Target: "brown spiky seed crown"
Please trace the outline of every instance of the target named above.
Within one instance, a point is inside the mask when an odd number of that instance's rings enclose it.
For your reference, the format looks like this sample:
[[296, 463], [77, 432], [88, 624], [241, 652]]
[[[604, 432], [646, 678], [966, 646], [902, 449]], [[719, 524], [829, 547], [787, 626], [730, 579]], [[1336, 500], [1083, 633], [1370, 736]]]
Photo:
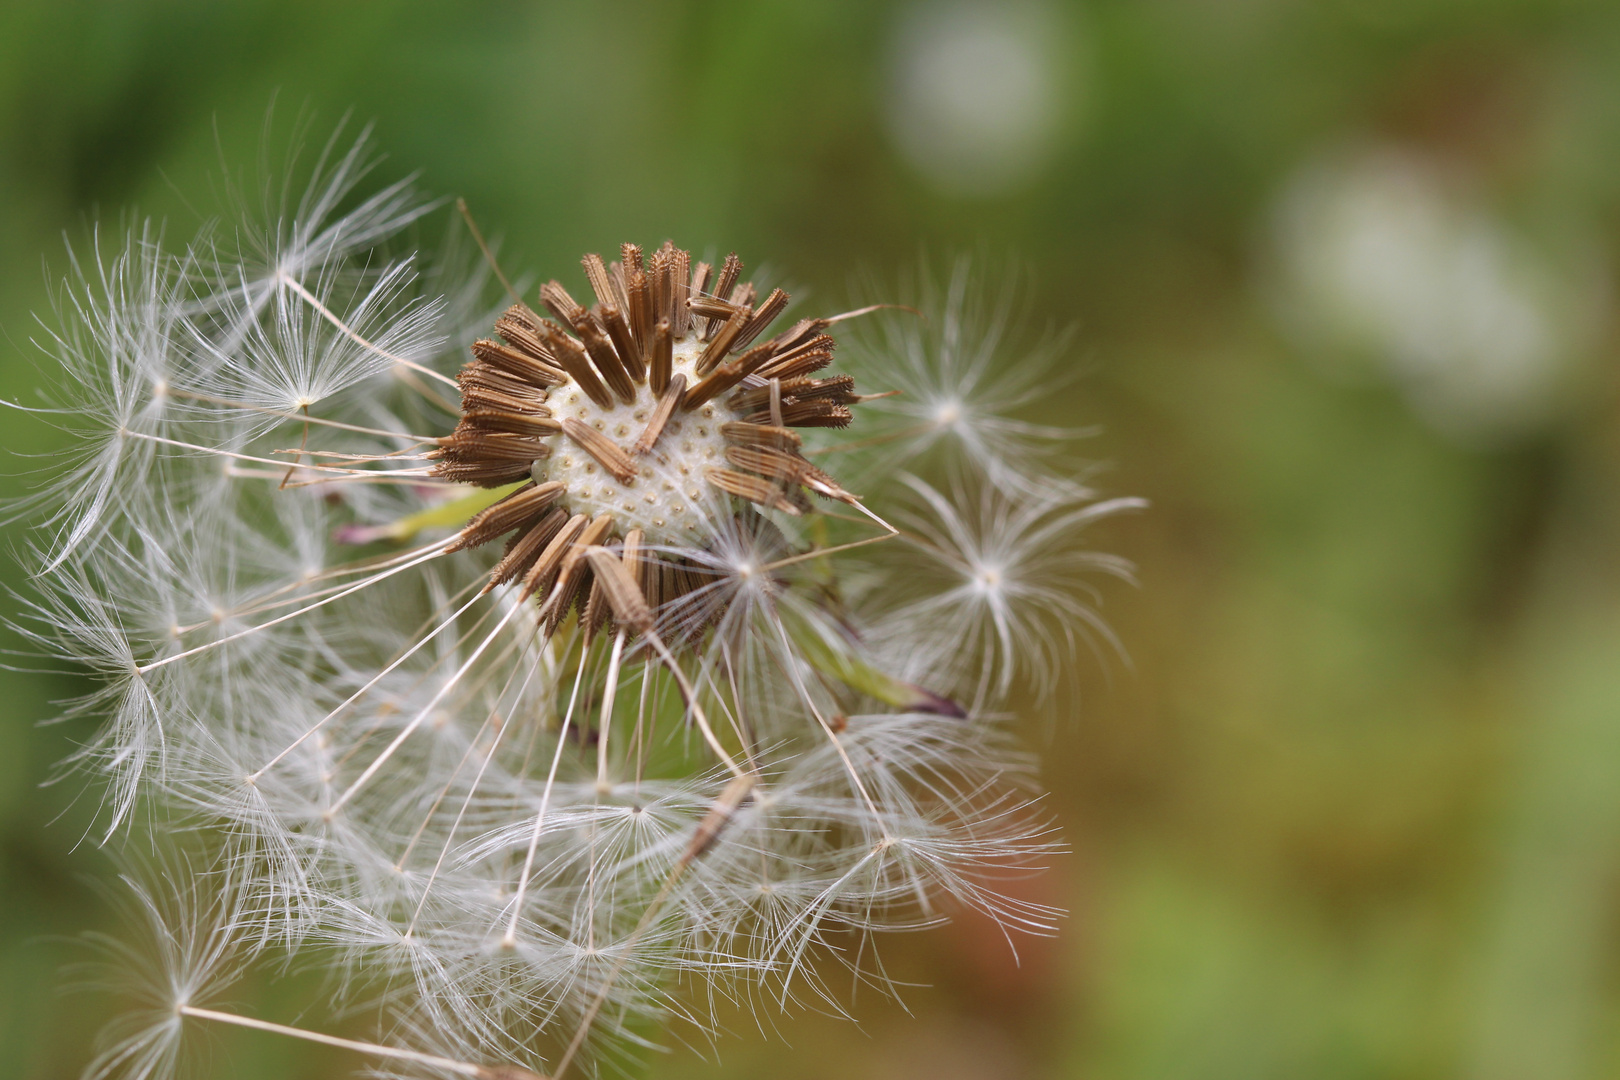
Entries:
[[717, 272], [667, 241], [647, 259], [637, 245], [623, 244], [620, 262], [588, 254], [582, 262], [597, 304], [585, 308], [556, 280], [541, 286], [538, 299], [552, 320], [519, 301], [495, 322], [496, 340], [478, 340], [460, 376], [461, 418], [452, 434], [438, 441], [436, 476], [485, 487], [521, 485], [468, 522], [452, 547], [472, 548], [508, 537], [488, 586], [520, 581], [522, 596], [538, 596], [552, 631], [576, 607], [588, 634], [611, 622], [632, 622], [586, 554], [594, 548], [617, 547], [625, 570], [656, 619], [679, 609], [678, 628], [689, 635], [715, 617], [699, 600], [713, 571], [681, 551], [702, 552], [715, 541], [716, 508], [734, 504], [725, 527], [766, 530], [756, 506], [795, 515], [810, 510], [809, 493], [849, 502], [854, 498], [804, 457], [798, 428], [846, 427], [857, 399], [850, 376], [815, 377], [833, 358], [828, 319], [804, 319], [761, 341], [790, 299], [780, 288], [759, 300], [754, 284], [740, 280], [741, 261], [731, 253]]

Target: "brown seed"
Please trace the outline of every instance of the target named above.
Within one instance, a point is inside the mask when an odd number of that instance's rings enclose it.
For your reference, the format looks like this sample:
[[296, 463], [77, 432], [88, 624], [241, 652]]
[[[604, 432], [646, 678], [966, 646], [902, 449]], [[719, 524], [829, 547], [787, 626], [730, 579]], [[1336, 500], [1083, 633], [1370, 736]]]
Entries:
[[542, 324], [541, 330], [558, 363], [598, 407], [609, 408], [613, 406], [613, 397], [589, 361], [582, 346], [553, 323]]
[[748, 321], [748, 311], [738, 309], [710, 339], [708, 344], [695, 365], [695, 372], [700, 375], [705, 375], [720, 363], [730, 351], [733, 342]]
[[864, 399], [853, 392], [854, 378], [846, 375], [817, 380], [804, 377], [783, 380], [772, 379], [770, 383], [760, 386], [748, 386], [732, 395], [727, 404], [733, 410], [744, 413], [769, 408], [772, 392], [779, 393], [781, 401], [789, 404], [814, 400], [822, 400], [841, 405], [854, 404]]
[[[596, 572], [593, 564], [593, 577], [591, 589], [582, 620], [587, 635], [591, 637], [598, 633], [613, 615], [613, 609], [602, 574]], [[637, 528], [627, 533], [621, 544], [623, 563], [633, 580], [637, 578], [638, 571], [637, 567], [638, 557], [643, 541], [643, 532]], [[619, 626], [620, 630], [631, 631], [633, 627]], [[636, 587], [639, 593], [639, 583]]]
[[697, 825], [693, 837], [681, 858], [681, 864], [686, 865], [700, 857], [715, 843], [736, 812], [752, 793], [759, 778], [753, 774], [744, 774], [733, 779], [722, 792], [703, 819]]
[[652, 450], [664, 428], [674, 411], [680, 407], [684, 398], [686, 381], [684, 375], [676, 374], [670, 381], [668, 386], [658, 401], [644, 431], [633, 446], [631, 453], [635, 456], [643, 456]]
[[559, 282], [553, 280], [542, 285], [538, 293], [542, 303], [559, 321], [578, 330], [576, 322], [585, 311], [584, 307], [578, 304]]
[[732, 349], [744, 349], [785, 310], [790, 298], [781, 288], [773, 289], [771, 293], [753, 314], [732, 345]]
[[[852, 419], [852, 414], [847, 407], [820, 400], [783, 402], [779, 426], [801, 427], [843, 428], [848, 426]], [[764, 410], [748, 415], [745, 419], [753, 423], [768, 424], [772, 418], [769, 410]]]
[[523, 461], [532, 462], [546, 455], [546, 451], [537, 437], [482, 431], [463, 422], [450, 435], [438, 439], [439, 449], [433, 453], [443, 460], [462, 462], [485, 461]]
[[593, 313], [586, 311], [576, 327], [585, 348], [603, 380], [625, 404], [633, 403], [636, 396], [635, 388], [627, 370], [616, 351], [611, 340]]
[[598, 317], [605, 328], [621, 363], [632, 381], [638, 383], [645, 380], [646, 372], [641, 350], [619, 307], [604, 305], [599, 310]]
[[684, 335], [688, 326], [689, 314], [687, 303], [690, 292], [691, 262], [689, 252], [677, 248], [674, 253], [674, 263], [672, 271], [673, 288], [668, 316], [671, 320], [672, 329], [676, 336]]
[[[458, 384], [464, 389], [470, 384], [488, 387], [513, 396], [527, 398], [538, 403], [547, 400], [547, 388], [538, 386], [495, 366], [475, 358], [464, 365], [457, 377]], [[559, 372], [565, 380], [566, 374]]]
[[513, 536], [508, 542], [502, 557], [491, 571], [490, 579], [483, 591], [487, 592], [499, 585], [523, 575], [530, 569], [545, 547], [570, 517], [561, 507], [552, 507], [549, 511], [525, 530]]
[[[712, 295], [723, 300], [728, 300], [742, 265], [735, 252], [729, 254], [724, 262], [715, 288]], [[715, 318], [710, 318], [701, 335], [701, 339], [707, 341], [720, 327], [722, 320]]]
[[569, 518], [553, 535], [523, 577], [522, 596], [523, 600], [537, 592], [549, 592], [551, 582], [572, 542], [587, 524], [588, 518], [581, 513]]
[[519, 301], [508, 307], [498, 319], [497, 324], [504, 322], [517, 329], [527, 328], [531, 330], [538, 325], [540, 318], [536, 312], [525, 303]]
[[550, 410], [544, 403], [545, 399], [543, 393], [536, 397], [522, 392], [511, 393], [504, 387], [495, 387], [469, 380], [460, 380], [462, 387], [462, 408], [465, 414], [484, 409], [516, 412], [545, 417], [551, 415]]
[[831, 361], [834, 341], [829, 335], [817, 335], [776, 354], [759, 372], [762, 377], [786, 379], [806, 375], [827, 365]]
[[779, 352], [786, 352], [821, 334], [831, 325], [829, 320], [817, 318], [807, 318], [798, 322], [772, 339]]
[[673, 252], [672, 245], [667, 244], [652, 255], [649, 265], [648, 275], [652, 290], [653, 312], [655, 318], [668, 316], [674, 289], [673, 276]]
[[793, 400], [796, 390], [810, 386], [812, 380], [807, 378], [783, 379], [757, 375], [731, 396], [727, 404], [733, 411], [746, 412], [769, 407], [773, 396], [780, 400]]
[[673, 609], [685, 592], [685, 579], [679, 574], [678, 559], [665, 557], [657, 561], [660, 574], [660, 592], [664, 609]]
[[782, 483], [801, 485], [820, 495], [848, 503], [856, 502], [855, 498], [828, 475], [795, 453], [764, 447], [747, 447], [732, 445], [727, 448], [725, 455], [727, 461], [741, 469], [749, 470]]
[[623, 484], [629, 484], [635, 479], [638, 469], [634, 460], [605, 434], [575, 418], [567, 418], [562, 423], [563, 433], [594, 458]]
[[558, 386], [567, 379], [565, 373], [549, 361], [549, 350], [546, 354], [547, 359], [542, 359], [535, 354], [543, 347], [540, 336], [525, 328], [523, 340], [533, 342], [521, 348], [487, 339], [479, 339], [472, 344], [472, 353], [481, 361], [525, 383], [539, 387]]
[[801, 457], [772, 448], [732, 446], [727, 447], [725, 457], [730, 464], [783, 484], [799, 484], [813, 467]]
[[525, 480], [530, 474], [530, 463], [507, 461], [469, 461], [465, 462], [439, 462], [433, 469], [433, 476], [455, 483], [462, 483], [486, 488], [503, 486]]
[[601, 547], [586, 549], [586, 556], [597, 581], [601, 586], [616, 621], [621, 627], [637, 634], [646, 634], [653, 628], [654, 622], [652, 611], [632, 573], [612, 551]]
[[609, 276], [623, 303], [627, 303], [629, 294], [626, 285], [626, 274], [622, 263], [618, 261], [610, 262], [607, 268]]
[[649, 364], [649, 383], [654, 392], [661, 395], [665, 393], [670, 382], [673, 364], [673, 341], [670, 320], [660, 318], [655, 327]]
[[[688, 309], [690, 304], [690, 300], [706, 294], [706, 290], [713, 272], [713, 267], [707, 262], [700, 261], [693, 266], [691, 280], [688, 287]], [[691, 329], [690, 323], [686, 329]]]
[[786, 428], [738, 421], [731, 421], [720, 425], [721, 434], [731, 443], [748, 446], [764, 446], [797, 451], [803, 443], [798, 434]]
[[665, 623], [670, 633], [677, 636], [690, 637], [701, 631], [705, 621], [699, 610], [699, 601], [690, 594], [699, 586], [695, 579], [688, 571], [683, 559], [665, 559], [660, 563], [662, 608], [656, 609], [661, 621]]
[[631, 567], [649, 607], [655, 613], [660, 612], [664, 595], [662, 587], [663, 577], [662, 558], [657, 552], [641, 551], [639, 558], [639, 565]]
[[709, 467], [704, 470], [705, 477], [713, 484], [729, 494], [797, 516], [802, 513], [802, 508], [788, 498], [781, 486], [761, 477], [737, 472], [733, 470], [715, 467]]
[[830, 350], [819, 348], [801, 348], [786, 358], [778, 357], [758, 373], [762, 378], [787, 380], [807, 376], [826, 367], [834, 359]]
[[686, 409], [694, 409], [732, 388], [757, 369], [765, 365], [772, 357], [771, 346], [767, 344], [753, 349], [732, 361], [722, 365], [711, 372], [691, 389], [686, 398]]
[[573, 606], [590, 567], [583, 557], [590, 548], [604, 541], [614, 525], [611, 515], [601, 514], [589, 522], [567, 548], [560, 564], [557, 578], [546, 600], [548, 606], [547, 617], [549, 632], [554, 633]]
[[445, 550], [450, 552], [481, 546], [512, 530], [538, 520], [546, 509], [562, 495], [565, 489], [563, 484], [556, 482], [539, 484], [531, 482], [473, 516], [464, 527], [454, 543]]
[[626, 300], [604, 263], [600, 255], [592, 253], [583, 257], [582, 263], [588, 280], [600, 304], [606, 307], [624, 307]]
[[786, 394], [796, 401], [819, 399], [831, 401], [838, 404], [852, 404], [861, 397], [853, 392], [854, 377], [849, 375], [839, 375], [819, 380], [803, 379], [791, 390], [785, 390]]
[[645, 362], [650, 364], [654, 316], [650, 286], [645, 274], [638, 270], [632, 271], [626, 280], [627, 305], [632, 333], [640, 349]]
[[[505, 341], [508, 346], [528, 356], [540, 370], [527, 366], [514, 372], [517, 377], [529, 380], [541, 381], [547, 368], [555, 371], [556, 365], [539, 334], [527, 323], [515, 324], [504, 316], [495, 323], [495, 330]], [[511, 368], [511, 363], [503, 365]]]
[[498, 434], [513, 434], [527, 436], [545, 436], [554, 434], [561, 429], [560, 423], [551, 417], [548, 410], [511, 409], [470, 404], [467, 395], [463, 395], [463, 422], [471, 428]]
[[594, 640], [605, 624], [611, 611], [599, 578], [593, 575], [579, 624], [583, 630], [587, 644]]
[[621, 256], [627, 274], [633, 271], [645, 272], [642, 249], [638, 245], [631, 243], [623, 243], [621, 247]]
[[626, 533], [622, 545], [622, 562], [636, 583], [638, 591], [642, 591], [642, 585], [645, 574], [644, 558], [645, 537], [642, 529], [633, 529]]
[[728, 318], [737, 312], [738, 307], [728, 301], [706, 296], [692, 296], [687, 303], [687, 307], [694, 315], [724, 319]]

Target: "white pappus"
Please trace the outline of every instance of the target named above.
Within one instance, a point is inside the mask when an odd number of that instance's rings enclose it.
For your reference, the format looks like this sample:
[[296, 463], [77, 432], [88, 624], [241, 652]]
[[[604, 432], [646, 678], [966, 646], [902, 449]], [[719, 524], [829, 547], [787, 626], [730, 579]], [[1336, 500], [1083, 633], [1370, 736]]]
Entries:
[[[486, 311], [485, 270], [456, 255], [426, 271], [389, 247], [430, 206], [401, 182], [338, 212], [369, 168], [363, 139], [346, 152], [329, 143], [302, 198], [232, 232], [219, 224], [177, 251], [152, 227], [131, 231], [124, 251], [77, 264], [45, 347], [69, 376], [55, 413], [77, 444], [33, 502], [40, 586], [21, 622], [40, 650], [87, 665], [99, 686], [74, 707], [107, 719], [79, 762], [104, 777], [108, 838], [143, 813], [185, 827], [217, 860], [181, 889], [224, 898], [169, 915], [140, 893], [165, 942], [193, 942], [169, 966], [227, 974], [268, 945], [332, 969], [334, 1004], [381, 1000], [388, 1027], [367, 1043], [210, 1009], [186, 994], [113, 1040], [93, 1075], [168, 1076], [183, 1022], [237, 1024], [362, 1051], [386, 1074], [554, 1078], [645, 1039], [649, 1020], [676, 1014], [704, 1031], [715, 998], [840, 1003], [828, 959], [844, 959], [855, 979], [885, 984], [868, 937], [933, 924], [955, 905], [981, 909], [1007, 928], [1046, 933], [1058, 912], [1003, 896], [996, 879], [1028, 871], [1057, 845], [1034, 801], [1030, 763], [999, 718], [1017, 684], [1046, 690], [1082, 639], [1111, 640], [1087, 580], [1129, 574], [1128, 563], [1078, 546], [1081, 529], [1140, 500], [1099, 501], [1082, 481], [1052, 477], [1039, 460], [1073, 434], [1017, 418], [1054, 348], [1008, 359], [1009, 294], [982, 291], [965, 261], [899, 308], [785, 318], [790, 297], [749, 283], [738, 258], [700, 260], [671, 243], [582, 260], [589, 304], [557, 280], [508, 298]], [[871, 319], [855, 378], [832, 371], [842, 322]], [[877, 407], [896, 418], [863, 435], [860, 417]], [[864, 941], [856, 951], [822, 948], [835, 933]]]

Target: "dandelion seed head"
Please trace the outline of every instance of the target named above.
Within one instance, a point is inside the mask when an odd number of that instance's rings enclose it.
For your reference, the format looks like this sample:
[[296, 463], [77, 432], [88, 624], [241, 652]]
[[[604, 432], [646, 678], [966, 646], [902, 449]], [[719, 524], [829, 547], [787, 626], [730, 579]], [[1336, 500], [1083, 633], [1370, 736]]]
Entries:
[[[473, 548], [515, 531], [492, 582], [521, 577], [529, 591], [568, 590], [545, 599], [559, 611], [572, 596], [601, 592], [592, 570], [570, 560], [556, 540], [591, 546], [617, 536], [642, 593], [659, 595], [659, 606], [685, 608], [688, 632], [714, 616], [714, 610], [692, 610], [700, 596], [715, 597], [722, 591], [705, 588], [693, 562], [722, 540], [732, 501], [798, 517], [812, 510], [809, 494], [853, 503], [854, 497], [800, 453], [804, 439], [794, 429], [845, 426], [857, 399], [850, 377], [811, 378], [833, 359], [829, 320], [804, 319], [771, 338], [760, 340], [790, 301], [779, 288], [758, 302], [755, 286], [739, 279], [742, 263], [730, 254], [709, 291], [709, 268], [667, 242], [646, 261], [638, 245], [624, 244], [622, 263], [588, 254], [583, 262], [598, 304], [587, 310], [557, 280], [540, 287], [540, 300], [555, 322], [518, 303], [495, 322], [500, 340], [480, 340], [460, 375], [462, 415], [454, 433], [438, 441], [436, 475], [489, 487], [516, 482], [522, 486], [467, 524], [456, 546]], [[604, 595], [586, 621], [612, 622], [616, 614]]]
[[89, 665], [102, 682], [76, 709], [105, 719], [76, 761], [107, 776], [110, 836], [150, 802], [190, 816], [229, 853], [244, 900], [230, 925], [293, 951], [322, 948], [343, 1004], [386, 984], [385, 1016], [435, 1059], [560, 1075], [576, 1057], [636, 1043], [650, 1018], [708, 1024], [701, 993], [838, 1004], [825, 966], [848, 962], [853, 979], [884, 981], [865, 947], [841, 959], [830, 939], [932, 926], [947, 895], [1012, 927], [1045, 933], [1055, 914], [1002, 897], [995, 877], [1034, 864], [1055, 846], [1027, 792], [1028, 761], [983, 710], [1063, 669], [1073, 640], [1108, 636], [1088, 591], [1091, 574], [1127, 574], [1128, 565], [1076, 546], [1088, 523], [1136, 503], [1098, 503], [1084, 486], [1043, 473], [1040, 454], [1061, 436], [1015, 415], [1042, 378], [1002, 362], [1008, 305], [983, 301], [962, 266], [922, 296], [928, 331], [891, 324], [845, 374], [832, 313], [790, 320], [786, 292], [755, 287], [737, 255], [707, 266], [671, 243], [583, 259], [589, 306], [556, 280], [486, 311], [469, 270], [376, 250], [422, 210], [398, 184], [344, 212], [366, 156], [329, 147], [310, 189], [227, 239], [206, 236], [177, 256], [136, 233], [108, 285], [85, 285], [58, 350], [68, 370], [107, 371], [84, 383], [85, 448], [56, 490], [37, 561], [49, 568], [28, 629], [39, 649]]

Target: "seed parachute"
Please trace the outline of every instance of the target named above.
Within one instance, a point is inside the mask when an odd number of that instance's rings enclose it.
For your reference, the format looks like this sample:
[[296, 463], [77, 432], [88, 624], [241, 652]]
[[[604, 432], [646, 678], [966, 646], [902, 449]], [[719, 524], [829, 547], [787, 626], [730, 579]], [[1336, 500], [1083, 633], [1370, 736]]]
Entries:
[[[880, 932], [923, 928], [966, 906], [1013, 931], [1047, 932], [1058, 913], [1012, 895], [1004, 881], [1035, 869], [1056, 846], [1005, 716], [1072, 668], [1077, 646], [1111, 641], [1094, 608], [1094, 576], [1129, 577], [1128, 563], [1082, 548], [1083, 529], [1139, 501], [1099, 499], [1081, 477], [1047, 471], [1044, 450], [1070, 436], [1009, 415], [1034, 379], [1012, 347], [1001, 278], [962, 262], [859, 311], [791, 314], [789, 292], [747, 281], [739, 257], [696, 259], [671, 243], [583, 259], [583, 286], [550, 280], [493, 302], [488, 269], [455, 221], [440, 256], [398, 250], [399, 236], [432, 208], [402, 183], [359, 197], [369, 167], [363, 143], [326, 146], [303, 198], [176, 246], [156, 226], [97, 241], [75, 261], [45, 346], [59, 400], [42, 412], [73, 441], [22, 511], [39, 523], [33, 561], [40, 587], [21, 626], [40, 651], [90, 669], [96, 686], [72, 708], [103, 723], [72, 763], [99, 777], [110, 847], [141, 821], [189, 852], [130, 875], [153, 937], [144, 1018], [109, 1041], [96, 1076], [166, 1077], [190, 1027], [230, 1023], [360, 1051], [381, 1069], [486, 1077], [557, 1077], [643, 1044], [655, 1023], [706, 1032], [714, 1001], [843, 1007], [846, 980], [888, 985], [874, 946]], [[331, 968], [331, 1007], [373, 1004], [384, 1023], [371, 1042], [232, 1013], [214, 1000], [236, 974], [278, 953]]]

